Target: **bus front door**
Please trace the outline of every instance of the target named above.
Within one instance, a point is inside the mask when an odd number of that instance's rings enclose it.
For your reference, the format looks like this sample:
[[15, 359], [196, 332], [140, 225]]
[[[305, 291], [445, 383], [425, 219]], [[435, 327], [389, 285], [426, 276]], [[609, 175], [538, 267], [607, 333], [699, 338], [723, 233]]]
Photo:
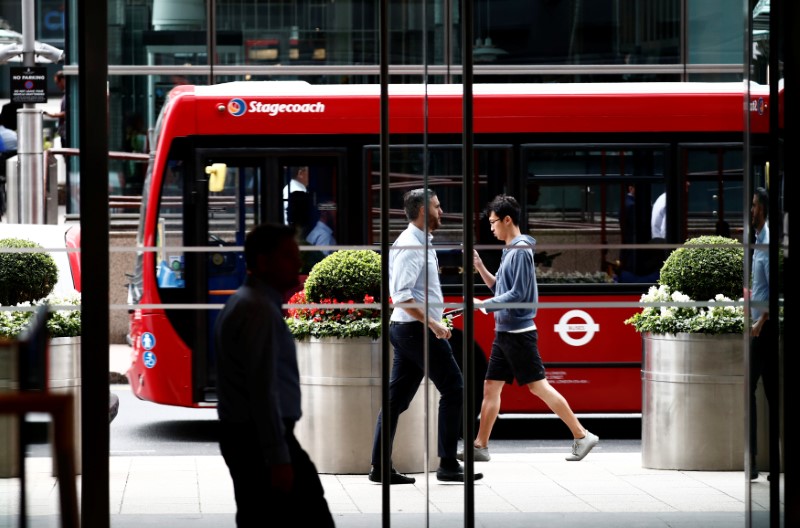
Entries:
[[267, 220], [278, 221], [281, 213], [280, 179], [276, 165], [263, 156], [254, 156], [252, 151], [233, 157], [229, 151], [198, 151], [196, 158], [196, 197], [193, 224], [185, 227], [192, 240], [190, 245], [205, 246], [206, 250], [194, 254], [193, 259], [196, 276], [194, 298], [208, 307], [196, 311], [195, 318], [197, 341], [193, 349], [192, 375], [196, 401], [216, 403], [216, 364], [213, 339], [214, 322], [220, 310], [213, 306], [224, 304], [228, 298], [243, 282], [246, 272], [243, 248], [246, 233], [254, 226]]

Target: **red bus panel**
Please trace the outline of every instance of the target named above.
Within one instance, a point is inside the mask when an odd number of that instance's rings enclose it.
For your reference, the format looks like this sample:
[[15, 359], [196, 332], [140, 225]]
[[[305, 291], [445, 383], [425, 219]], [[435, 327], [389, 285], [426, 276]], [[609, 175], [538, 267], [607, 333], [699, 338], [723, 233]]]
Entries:
[[[637, 302], [640, 296], [622, 296], [610, 295], [540, 296], [540, 303], [535, 320], [538, 332], [538, 349], [546, 368], [547, 378], [567, 400], [575, 413], [641, 413], [641, 336], [630, 326], [623, 322], [637, 312], [639, 308], [593, 307], [580, 308], [581, 306], [602, 303]], [[547, 406], [527, 389], [516, 384], [504, 387], [501, 412], [516, 413], [549, 412]], [[494, 334], [494, 317], [477, 311], [474, 318], [476, 341], [488, 359]], [[570, 308], [548, 308], [548, 302], [574, 306]], [[454, 327], [463, 329], [463, 319], [454, 319]]]

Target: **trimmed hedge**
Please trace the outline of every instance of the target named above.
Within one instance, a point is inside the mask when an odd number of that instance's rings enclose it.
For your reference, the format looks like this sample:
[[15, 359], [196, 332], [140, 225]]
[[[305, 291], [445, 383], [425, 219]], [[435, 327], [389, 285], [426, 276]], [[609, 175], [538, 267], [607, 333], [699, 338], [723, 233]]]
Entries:
[[305, 293], [307, 302], [316, 303], [326, 299], [342, 301], [353, 300], [362, 303], [365, 295], [369, 295], [379, 301], [381, 288], [381, 263], [380, 256], [377, 252], [369, 250], [345, 250], [332, 253], [313, 266], [305, 283]]
[[[53, 290], [58, 279], [58, 268], [52, 256], [45, 252], [0, 252], [0, 305], [11, 306], [26, 302], [35, 302], [48, 296]], [[38, 244], [28, 240], [12, 238], [0, 239], [0, 248], [43, 248]]]
[[[742, 298], [743, 291], [743, 245], [735, 239], [714, 235], [696, 237], [687, 241], [684, 246], [673, 251], [661, 267], [659, 283], [668, 286], [671, 291], [679, 291], [695, 301], [713, 300], [719, 293], [730, 299]], [[692, 247], [695, 246], [723, 246], [729, 247]]]

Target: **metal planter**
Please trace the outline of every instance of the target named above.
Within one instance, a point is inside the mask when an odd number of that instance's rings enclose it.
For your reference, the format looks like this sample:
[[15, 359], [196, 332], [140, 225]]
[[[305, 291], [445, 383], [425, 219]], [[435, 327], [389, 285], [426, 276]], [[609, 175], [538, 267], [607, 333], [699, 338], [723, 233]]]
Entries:
[[745, 385], [744, 338], [741, 334], [718, 335], [692, 334], [663, 335], [643, 334], [642, 404], [642, 467], [658, 469], [722, 471], [744, 470], [746, 411], [747, 392]]
[[[302, 417], [295, 427], [295, 435], [309, 455], [320, 473], [333, 474], [365, 474], [369, 472], [374, 428], [381, 405], [381, 343], [368, 338], [342, 339], [331, 338], [313, 339], [296, 342], [302, 394]], [[430, 381], [421, 386], [409, 408], [401, 415], [393, 446], [392, 462], [397, 471], [408, 473], [423, 472], [425, 467], [425, 412], [423, 387], [428, 386], [428, 451], [430, 459], [437, 460], [437, 423], [438, 393]]]

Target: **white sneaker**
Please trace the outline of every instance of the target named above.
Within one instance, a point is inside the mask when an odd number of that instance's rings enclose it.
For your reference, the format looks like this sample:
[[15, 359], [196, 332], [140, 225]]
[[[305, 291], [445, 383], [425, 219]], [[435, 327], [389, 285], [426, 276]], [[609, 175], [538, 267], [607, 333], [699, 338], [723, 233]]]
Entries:
[[[473, 446], [474, 458], [474, 462], [486, 462], [490, 461], [491, 457], [488, 450], [488, 446], [482, 448]], [[457, 453], [456, 458], [460, 461], [464, 461], [464, 452], [463, 450]]]
[[599, 441], [599, 437], [591, 433], [587, 429], [585, 436], [580, 439], [575, 439], [573, 443], [571, 455], [566, 457], [566, 461], [579, 461], [583, 459]]

